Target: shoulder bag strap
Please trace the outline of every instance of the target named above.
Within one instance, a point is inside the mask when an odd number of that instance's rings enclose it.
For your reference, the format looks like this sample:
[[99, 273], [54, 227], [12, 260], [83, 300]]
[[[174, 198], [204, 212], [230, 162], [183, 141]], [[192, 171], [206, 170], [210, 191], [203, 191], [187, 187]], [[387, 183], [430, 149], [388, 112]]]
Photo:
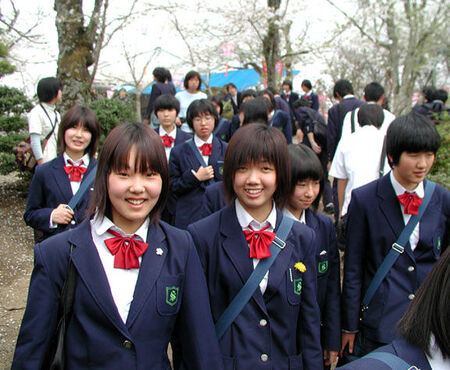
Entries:
[[355, 131], [355, 121], [356, 109], [354, 109], [353, 111], [352, 109], [351, 116], [351, 133], [354, 133]]
[[384, 352], [378, 351], [376, 352], [372, 352], [365, 356], [363, 357], [366, 358], [375, 359], [380, 361], [391, 367], [391, 369], [396, 370], [402, 370], [417, 369], [416, 367], [412, 367], [405, 361], [399, 357], [391, 353], [387, 352]]
[[396, 242], [392, 246], [392, 247], [384, 259], [382, 263], [376, 272], [364, 296], [362, 303], [362, 311], [366, 310], [376, 291], [383, 280], [400, 255], [404, 252], [404, 247], [408, 241], [411, 234], [427, 208], [435, 188], [435, 183], [431, 181], [426, 181], [425, 195], [421, 205], [420, 206], [418, 215], [413, 215], [405, 226]]
[[68, 204], [69, 207], [73, 210], [74, 210], [80, 200], [83, 196], [86, 191], [90, 188], [93, 183], [94, 182], [97, 168], [97, 166], [94, 166], [87, 176], [83, 180], [78, 190], [72, 197]]
[[213, 131], [214, 135], [218, 132], [219, 132], [221, 128], [222, 128], [226, 121], [224, 118], [221, 118], [217, 127], [214, 131], [214, 133]]
[[379, 171], [379, 178], [381, 178], [384, 174], [384, 170], [387, 153], [386, 150], [386, 135], [385, 135], [383, 140], [383, 144], [380, 158]]
[[42, 104], [40, 103], [41, 108], [42, 108], [49, 120], [52, 126], [52, 130], [46, 135], [45, 140], [48, 140], [55, 130], [57, 122], [57, 115], [55, 110], [55, 120], [54, 124], [50, 117], [48, 113]]
[[285, 241], [292, 227], [294, 220], [290, 218], [283, 216], [281, 222], [274, 240], [270, 246], [271, 256], [260, 261], [245, 284], [234, 298], [215, 324], [216, 335], [218, 340], [222, 337], [225, 332], [234, 320], [239, 314], [252, 296], [261, 281], [274, 262], [279, 253], [285, 246]]

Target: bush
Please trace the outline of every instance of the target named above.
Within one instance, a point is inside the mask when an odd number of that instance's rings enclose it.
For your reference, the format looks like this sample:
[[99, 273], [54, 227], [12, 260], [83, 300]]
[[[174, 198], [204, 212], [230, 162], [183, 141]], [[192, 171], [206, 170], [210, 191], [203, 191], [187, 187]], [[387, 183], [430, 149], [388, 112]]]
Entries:
[[446, 113], [441, 115], [439, 122], [436, 127], [441, 137], [441, 144], [440, 148], [437, 153], [435, 162], [428, 178], [433, 181], [437, 182], [449, 189], [450, 189], [450, 117], [447, 111]]
[[6, 175], [17, 170], [15, 159], [16, 161], [16, 159], [15, 155], [11, 153], [0, 152], [0, 174], [2, 175]]
[[102, 133], [99, 144], [99, 149], [107, 134], [116, 126], [125, 122], [136, 122], [136, 117], [134, 105], [125, 102], [118, 99], [105, 99], [101, 98], [88, 105], [94, 111], [98, 118], [101, 128], [101, 133]]

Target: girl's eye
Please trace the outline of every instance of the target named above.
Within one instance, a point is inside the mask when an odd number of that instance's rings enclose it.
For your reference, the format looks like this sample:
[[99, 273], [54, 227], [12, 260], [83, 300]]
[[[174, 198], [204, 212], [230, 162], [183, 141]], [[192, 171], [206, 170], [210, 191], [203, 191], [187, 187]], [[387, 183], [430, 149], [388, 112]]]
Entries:
[[246, 167], [244, 166], [239, 166], [237, 170], [240, 171], [245, 171], [246, 169]]
[[128, 176], [128, 173], [126, 172], [121, 171], [117, 173], [119, 174], [118, 175], [122, 177], [124, 177]]
[[156, 173], [152, 171], [150, 172], [149, 172], [145, 175], [148, 177], [152, 177], [156, 176]]

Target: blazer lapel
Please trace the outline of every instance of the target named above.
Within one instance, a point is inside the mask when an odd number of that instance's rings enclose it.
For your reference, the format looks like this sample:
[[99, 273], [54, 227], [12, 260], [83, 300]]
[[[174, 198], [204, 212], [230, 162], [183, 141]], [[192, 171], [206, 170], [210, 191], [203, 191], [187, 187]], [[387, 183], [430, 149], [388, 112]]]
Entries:
[[[225, 208], [221, 216], [220, 225], [220, 232], [225, 237], [223, 242], [222, 247], [236, 270], [237, 271], [243, 285], [245, 284], [253, 271], [253, 263], [249, 256], [249, 252], [248, 245], [241, 227], [238, 222], [235, 209], [234, 202]], [[266, 308], [264, 302], [260, 289], [258, 287], [253, 295], [253, 298], [263, 311], [266, 312]]]
[[[295, 244], [292, 239], [292, 233], [289, 233], [287, 239], [285, 240], [286, 244], [285, 248], [281, 250], [269, 271], [269, 275], [268, 284], [265, 292], [263, 297], [267, 303], [277, 291], [280, 284], [291, 262], [291, 258]], [[277, 232], [279, 226], [281, 222], [282, 217], [282, 213], [277, 209], [277, 223], [275, 232]]]
[[53, 176], [58, 188], [62, 195], [63, 199], [67, 199], [67, 203], [71, 199], [73, 195], [68, 176], [65, 172], [64, 169], [65, 164], [64, 160], [63, 155], [59, 155], [52, 165], [54, 171], [52, 171]]
[[[391, 228], [395, 236], [396, 241], [400, 235], [405, 226], [401, 209], [394, 190], [390, 181], [390, 174], [388, 174], [383, 177], [380, 180], [377, 187], [377, 196], [381, 198], [380, 205], [381, 212], [383, 213]], [[405, 247], [405, 252], [409, 255], [412, 260], [416, 260], [410, 246], [409, 241]]]
[[[133, 299], [128, 316], [126, 324], [129, 329], [131, 327], [144, 306], [144, 304], [154, 288], [161, 271], [162, 267], [167, 256], [168, 251], [165, 234], [160, 227], [152, 223], [148, 229], [147, 242], [149, 246], [147, 250], [143, 256], [138, 278], [136, 285]], [[157, 253], [158, 248], [162, 249], [162, 253]]]
[[91, 229], [89, 220], [86, 220], [80, 227], [79, 232], [71, 233], [70, 242], [75, 245], [72, 255], [73, 262], [83, 282], [96, 303], [111, 322], [124, 336], [129, 337], [128, 331], [120, 316], [113, 299], [107, 278], [96, 248], [91, 237]]

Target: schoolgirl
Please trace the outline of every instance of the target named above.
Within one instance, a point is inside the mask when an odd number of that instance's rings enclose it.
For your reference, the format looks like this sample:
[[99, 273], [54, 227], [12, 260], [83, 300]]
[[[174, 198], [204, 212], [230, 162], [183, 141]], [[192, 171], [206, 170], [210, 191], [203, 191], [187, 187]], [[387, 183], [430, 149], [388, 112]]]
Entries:
[[305, 224], [314, 230], [316, 235], [315, 250], [318, 275], [318, 292], [317, 297], [321, 314], [321, 341], [326, 368], [335, 362], [341, 345], [340, 314], [340, 267], [335, 228], [331, 219], [323, 214], [317, 213], [317, 209], [323, 187], [323, 170], [320, 162], [313, 150], [305, 145], [298, 145], [290, 144], [289, 149], [292, 170], [291, 187], [292, 191], [287, 206], [283, 211], [284, 215], [292, 218]]
[[174, 226], [184, 229], [191, 223], [201, 218], [202, 197], [207, 185], [214, 182], [222, 180], [223, 160], [227, 144], [213, 135], [213, 131], [217, 125], [218, 121], [217, 111], [211, 102], [205, 99], [193, 101], [188, 110], [187, 121], [190, 127], [194, 132], [194, 138], [176, 147], [172, 151], [169, 163], [170, 173], [170, 190], [177, 198], [174, 221]]
[[77, 278], [71, 317], [65, 333], [65, 355], [67, 368], [124, 369], [171, 369], [166, 349], [170, 340], [175, 339], [180, 347], [184, 367], [188, 369], [221, 369], [222, 365], [213, 327], [204, 275], [190, 235], [158, 220], [159, 211], [167, 198], [169, 179], [167, 163], [162, 143], [158, 135], [146, 125], [129, 123], [114, 128], [105, 140], [100, 156], [90, 207], [94, 216], [80, 225], [77, 229], [62, 233], [35, 246], [35, 265], [31, 280], [27, 305], [18, 339], [12, 369], [45, 369], [45, 355], [57, 323], [58, 301], [70, 258], [75, 267]]
[[[194, 239], [206, 277], [211, 303], [213, 318], [216, 323], [246, 282], [258, 264], [272, 254], [267, 245], [273, 241], [283, 217], [279, 207], [283, 207], [290, 189], [290, 167], [286, 141], [280, 130], [261, 124], [251, 124], [241, 127], [232, 138], [226, 151], [224, 171], [224, 188], [231, 203], [221, 210], [189, 226], [188, 230]], [[294, 222], [285, 240], [286, 244], [279, 252], [273, 264], [259, 283], [251, 297], [230, 325], [226, 327], [219, 342], [226, 369], [244, 370], [253, 369], [322, 369], [323, 365], [320, 343], [320, 317], [316, 297], [316, 268], [313, 231], [301, 223]]]
[[37, 167], [30, 186], [24, 218], [27, 225], [32, 227], [42, 234], [36, 241], [40, 241], [74, 226], [84, 219], [89, 200], [90, 191], [86, 191], [74, 209], [67, 206], [72, 197], [76, 194], [84, 180], [96, 165], [95, 155], [100, 133], [98, 120], [93, 111], [86, 107], [76, 105], [67, 111], [63, 117], [59, 128], [58, 137], [60, 155], [51, 161]]
[[269, 125], [277, 128], [282, 131], [285, 137], [288, 144], [292, 143], [292, 129], [291, 122], [289, 114], [281, 110], [276, 109], [276, 105], [275, 98], [272, 92], [268, 89], [267, 89], [260, 92], [260, 96], [265, 97], [269, 113]]

